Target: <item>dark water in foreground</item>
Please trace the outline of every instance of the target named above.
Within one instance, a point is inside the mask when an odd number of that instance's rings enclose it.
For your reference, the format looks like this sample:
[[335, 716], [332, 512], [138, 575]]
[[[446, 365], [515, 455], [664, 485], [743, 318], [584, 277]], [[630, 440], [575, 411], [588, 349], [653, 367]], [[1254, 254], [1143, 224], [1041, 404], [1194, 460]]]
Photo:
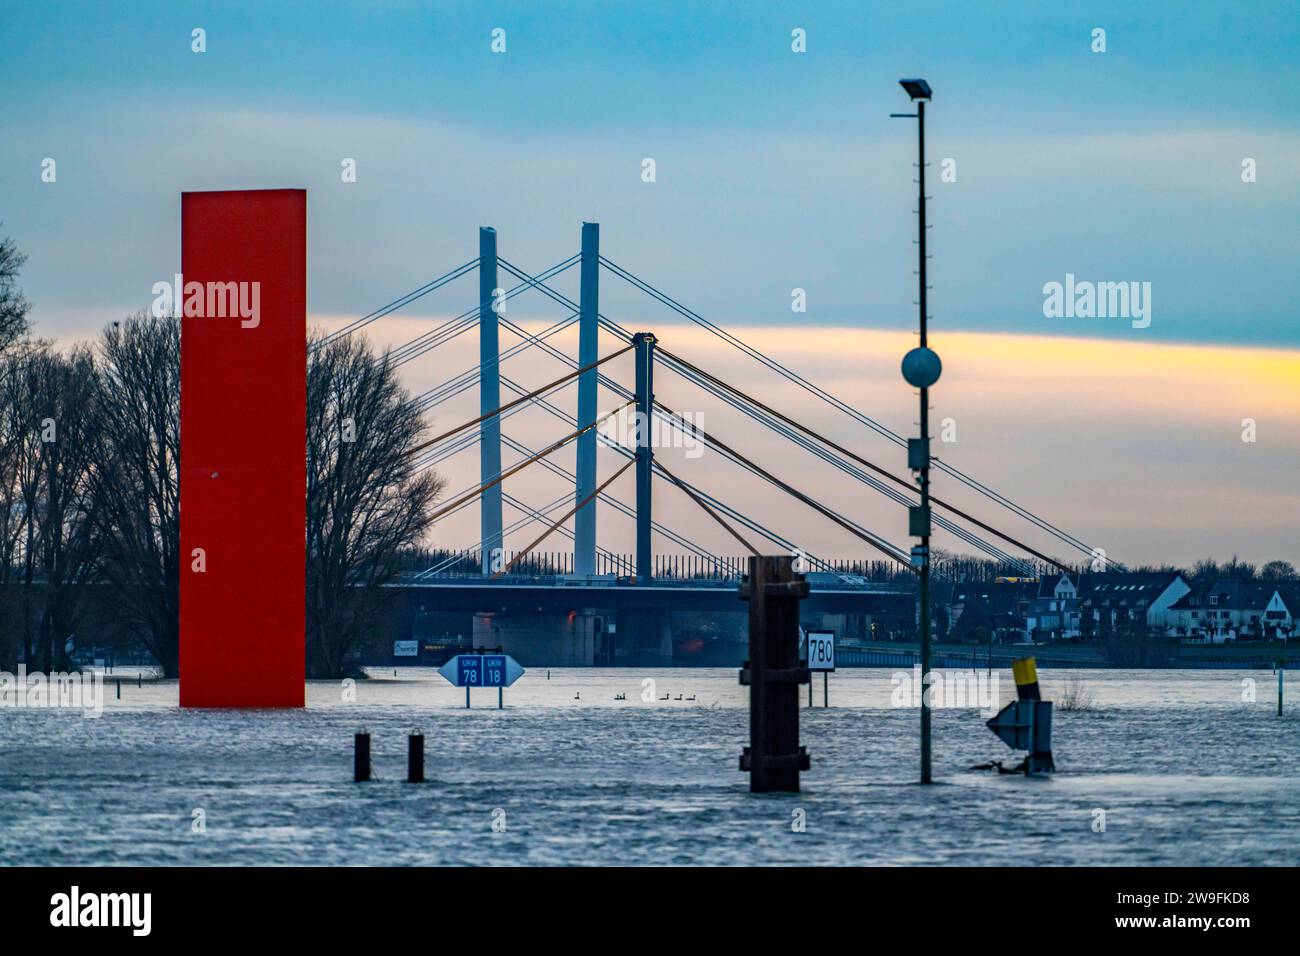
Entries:
[[[507, 710], [497, 712], [495, 691], [476, 691], [475, 710], [463, 710], [464, 694], [425, 669], [358, 684], [355, 703], [344, 703], [339, 684], [312, 683], [304, 712], [180, 712], [175, 682], [125, 688], [118, 703], [109, 684], [103, 717], [85, 720], [79, 712], [0, 709], [0, 864], [940, 864], [1255, 865], [1300, 863], [1300, 681], [1283, 717], [1276, 716], [1275, 679], [1265, 671], [1093, 671], [1081, 676], [1096, 707], [1056, 715], [1055, 750], [1059, 773], [1042, 780], [967, 771], [970, 764], [1012, 756], [971, 709], [935, 711], [935, 786], [917, 786], [917, 711], [890, 707], [892, 670], [847, 670], [831, 677], [831, 705], [802, 711], [802, 738], [814, 760], [800, 795], [751, 796], [736, 760], [748, 734], [746, 695], [733, 670], [616, 670], [534, 669], [506, 694]], [[373, 733], [375, 783], [351, 783], [352, 734], [363, 727]], [[404, 784], [406, 735], [415, 728], [426, 733], [428, 785]], [[1044, 697], [1059, 699], [1076, 672], [1042, 672]], [[655, 695], [697, 699], [641, 702], [642, 679], [656, 680]], [[1243, 702], [1243, 679], [1256, 681], [1257, 702]], [[1015, 694], [1009, 674], [1000, 675], [1001, 701]], [[807, 832], [791, 832], [796, 811], [803, 811]], [[195, 810], [202, 810], [205, 829], [194, 833]], [[1098, 811], [1105, 811], [1105, 831], [1094, 832]]]

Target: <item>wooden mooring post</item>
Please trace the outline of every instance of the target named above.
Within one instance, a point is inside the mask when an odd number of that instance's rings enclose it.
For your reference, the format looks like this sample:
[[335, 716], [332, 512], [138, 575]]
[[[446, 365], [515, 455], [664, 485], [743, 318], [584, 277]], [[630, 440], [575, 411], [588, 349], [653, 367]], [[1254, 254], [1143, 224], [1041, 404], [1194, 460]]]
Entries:
[[408, 772], [407, 781], [411, 783], [421, 783], [425, 781], [424, 760], [424, 735], [412, 733], [408, 737]]
[[371, 770], [370, 747], [371, 741], [370, 734], [366, 732], [357, 732], [354, 738], [354, 782], [368, 782], [371, 778]]
[[745, 748], [740, 758], [740, 770], [750, 772], [750, 792], [799, 792], [799, 772], [811, 767], [806, 748], [799, 745], [799, 684], [810, 683], [810, 670], [799, 662], [798, 640], [799, 602], [810, 592], [804, 576], [794, 573], [793, 556], [755, 556], [748, 559], [748, 574], [739, 591], [749, 606], [749, 657], [739, 674], [741, 684], [750, 686], [750, 746]]

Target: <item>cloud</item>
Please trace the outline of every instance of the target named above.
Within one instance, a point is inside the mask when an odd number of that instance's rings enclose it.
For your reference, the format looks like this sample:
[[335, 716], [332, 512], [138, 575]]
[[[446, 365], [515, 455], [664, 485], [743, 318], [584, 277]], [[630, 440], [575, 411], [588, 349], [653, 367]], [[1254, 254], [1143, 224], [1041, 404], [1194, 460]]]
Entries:
[[[500, 232], [503, 256], [538, 269], [576, 251], [580, 221], [601, 221], [605, 253], [722, 319], [746, 326], [787, 322], [792, 288], [807, 290], [810, 319], [820, 324], [897, 327], [913, 300], [912, 140], [902, 125], [870, 127], [875, 133], [803, 131], [793, 119], [788, 130], [622, 128], [585, 133], [473, 126], [399, 116], [127, 104], [107, 116], [22, 114], [8, 121], [22, 130], [23, 149], [1, 149], [12, 205], [6, 226], [32, 255], [24, 281], [46, 334], [77, 334], [64, 317], [72, 309], [117, 311], [143, 302], [153, 282], [175, 270], [181, 190], [292, 185], [309, 189], [312, 306], [323, 310], [364, 312], [475, 254], [476, 227], [491, 222]], [[941, 125], [932, 134], [932, 305], [938, 323], [947, 328], [1078, 335], [1132, 336], [1126, 329], [1047, 320], [1041, 315], [1042, 285], [1071, 273], [1096, 280], [1153, 282], [1157, 306], [1149, 338], [1279, 343], [1293, 341], [1297, 199], [1287, 186], [1300, 172], [1300, 133], [1235, 129], [945, 137]], [[47, 148], [60, 156], [60, 181], [55, 187], [14, 171]], [[1258, 159], [1260, 182], [1241, 184], [1239, 162], [1245, 154]], [[957, 182], [934, 181], [943, 158], [956, 160]], [[658, 182], [640, 181], [641, 160], [656, 159]], [[358, 182], [341, 182], [340, 162], [356, 159]]]
[[[1209, 554], [1300, 561], [1300, 501], [1292, 478], [1300, 469], [1300, 426], [1293, 385], [1300, 380], [1300, 351], [946, 332], [933, 341], [945, 360], [945, 374], [932, 393], [935, 452], [944, 460], [1125, 563], [1187, 561]], [[897, 332], [810, 326], [743, 329], [741, 337], [903, 435], [915, 433], [915, 394], [902, 383], [897, 363], [914, 338]], [[906, 548], [906, 511], [663, 370], [656, 377], [656, 396], [674, 409], [700, 414], [705, 428], [792, 484]], [[698, 327], [670, 324], [645, 311], [622, 324], [656, 330], [662, 345], [899, 475], [907, 474], [904, 451], [770, 372]], [[673, 470], [818, 555], [862, 556], [868, 547], [824, 519], [710, 452], [696, 461], [665, 451]], [[1057, 542], [940, 472], [934, 493], [1045, 551], [1067, 556]], [[418, 392], [477, 365], [476, 338], [469, 334], [403, 369], [404, 380]], [[668, 487], [656, 489], [656, 518], [728, 554], [734, 544], [693, 513], [694, 506]], [[566, 433], [559, 420], [531, 410], [505, 422], [504, 432], [537, 449]], [[538, 506], [566, 492], [563, 481], [530, 468], [511, 481], [508, 491]], [[532, 388], [558, 377], [564, 366], [552, 359], [519, 357], [506, 364], [505, 374]], [[431, 316], [381, 320], [369, 333], [378, 344], [403, 342], [442, 321]], [[469, 509], [437, 527], [439, 544], [469, 545], [477, 533], [477, 516]], [[602, 509], [601, 543], [630, 552], [633, 540], [631, 521]], [[476, 388], [436, 410], [438, 429], [478, 415]], [[443, 465], [453, 489], [475, 484], [478, 457], [470, 450]], [[534, 332], [550, 322], [530, 319], [521, 298], [511, 316]], [[619, 359], [608, 372], [619, 381], [630, 381], [630, 359]], [[1256, 419], [1258, 442], [1242, 443], [1242, 418]], [[552, 340], [558, 349], [576, 355], [573, 329]], [[937, 441], [947, 418], [954, 420], [956, 443]], [[969, 552], [970, 547], [940, 534], [940, 545]], [[613, 452], [601, 452], [601, 475], [613, 468]], [[633, 493], [630, 478], [613, 487], [630, 501]], [[572, 413], [572, 388], [554, 400]], [[327, 328], [342, 325], [343, 317], [316, 317]], [[561, 551], [567, 543], [557, 536], [544, 546]], [[572, 453], [566, 448], [558, 459], [571, 469]]]

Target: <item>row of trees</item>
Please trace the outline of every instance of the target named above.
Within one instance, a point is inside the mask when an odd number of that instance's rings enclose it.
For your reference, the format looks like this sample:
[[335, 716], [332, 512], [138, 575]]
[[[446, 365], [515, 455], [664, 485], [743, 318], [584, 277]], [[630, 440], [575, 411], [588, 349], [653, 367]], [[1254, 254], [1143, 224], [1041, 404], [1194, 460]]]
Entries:
[[[1134, 572], [1179, 572], [1189, 581], [1200, 582], [1216, 580], [1223, 577], [1270, 582], [1300, 581], [1297, 569], [1287, 560], [1272, 560], [1260, 566], [1234, 557], [1222, 563], [1210, 558], [1200, 560], [1185, 568], [1171, 564], [1134, 566], [1127, 569]], [[973, 555], [949, 552], [941, 548], [933, 548], [933, 568], [940, 578], [956, 582], [991, 582], [1001, 576], [1024, 577], [1026, 572], [1004, 562]], [[831, 562], [836, 570], [861, 575], [872, 581], [905, 584], [914, 580], [914, 575], [894, 562], [879, 560]], [[1060, 570], [1048, 563], [1026, 558], [1024, 563], [1034, 569], [1033, 574], [1040, 577], [1054, 575]], [[1088, 573], [1090, 564], [1086, 557], [1078, 562], [1065, 561], [1079, 573]]]
[[1184, 575], [1189, 581], [1210, 582], [1223, 578], [1230, 578], [1271, 582], [1296, 581], [1298, 577], [1297, 570], [1291, 562], [1283, 560], [1272, 560], [1260, 566], [1240, 560], [1235, 556], [1229, 560], [1221, 563], [1212, 558], [1208, 558], [1196, 561]]
[[[179, 632], [180, 321], [141, 313], [110, 324], [93, 344], [62, 349], [28, 336], [27, 305], [15, 288], [22, 257], [8, 240], [0, 244], [0, 667], [12, 668], [20, 653], [29, 666], [47, 671], [68, 668], [78, 646], [100, 645], [107, 630], [123, 631], [148, 650], [168, 677], [178, 673]], [[435, 473], [414, 471], [409, 450], [423, 439], [425, 427], [385, 357], [356, 336], [331, 340], [312, 339], [307, 377], [307, 667], [311, 677], [342, 677], [384, 598], [380, 586], [400, 571], [403, 552], [421, 542], [442, 483]], [[92, 609], [99, 595], [112, 614], [98, 619]]]

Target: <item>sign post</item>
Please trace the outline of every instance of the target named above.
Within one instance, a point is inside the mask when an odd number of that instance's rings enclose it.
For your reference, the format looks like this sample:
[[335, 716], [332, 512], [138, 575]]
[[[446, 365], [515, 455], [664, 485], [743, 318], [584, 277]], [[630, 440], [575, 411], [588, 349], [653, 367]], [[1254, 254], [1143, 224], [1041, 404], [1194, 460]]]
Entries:
[[[807, 636], [807, 663], [810, 671], [819, 671], [823, 672], [824, 707], [828, 707], [828, 674], [835, 669], [835, 635], [833, 631], [808, 631]], [[812, 706], [812, 688], [810, 683], [809, 705]]]
[[503, 709], [503, 688], [510, 686], [524, 674], [525, 670], [510, 655], [496, 654], [463, 654], [455, 656], [439, 669], [439, 674], [452, 684], [466, 689], [466, 709], [471, 708], [470, 689], [475, 686], [484, 687], [496, 687], [498, 691], [498, 708]]

